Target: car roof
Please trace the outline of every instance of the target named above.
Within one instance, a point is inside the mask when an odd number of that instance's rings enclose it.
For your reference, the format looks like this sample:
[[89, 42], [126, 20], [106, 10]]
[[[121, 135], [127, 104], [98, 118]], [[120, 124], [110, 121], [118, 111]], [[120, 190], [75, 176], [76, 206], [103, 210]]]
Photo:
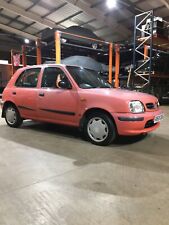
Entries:
[[74, 65], [59, 64], [58, 64], [41, 64], [37, 65], [29, 65], [24, 68], [37, 68], [42, 67], [40, 68], [47, 67], [58, 67], [56, 66], [64, 67], [68, 66], [72, 67], [76, 67], [80, 68], [80, 66]]

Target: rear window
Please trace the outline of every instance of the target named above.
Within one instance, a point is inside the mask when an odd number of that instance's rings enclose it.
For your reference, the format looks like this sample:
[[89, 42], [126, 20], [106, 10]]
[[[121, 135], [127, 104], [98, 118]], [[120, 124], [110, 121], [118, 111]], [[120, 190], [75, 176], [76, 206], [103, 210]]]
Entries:
[[42, 68], [31, 68], [33, 69], [28, 69], [22, 72], [18, 78], [15, 84], [16, 87], [20, 87], [35, 88], [37, 87], [38, 79], [41, 69]]

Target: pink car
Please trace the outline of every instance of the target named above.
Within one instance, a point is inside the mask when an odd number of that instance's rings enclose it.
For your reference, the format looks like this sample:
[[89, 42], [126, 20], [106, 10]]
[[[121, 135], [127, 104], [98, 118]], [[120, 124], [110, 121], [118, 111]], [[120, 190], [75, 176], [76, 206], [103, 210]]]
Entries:
[[25, 119], [29, 119], [78, 127], [91, 142], [98, 145], [108, 145], [115, 139], [117, 135], [137, 135], [146, 133], [154, 130], [159, 127], [160, 122], [163, 118], [163, 113], [159, 108], [159, 104], [156, 97], [146, 94], [119, 89], [115, 89], [107, 82], [95, 72], [81, 67], [60, 65], [40, 65], [38, 66], [33, 66], [20, 69], [16, 72], [9, 82], [3, 93], [2, 102], [2, 117], [5, 117], [7, 124], [11, 127], [19, 127]]

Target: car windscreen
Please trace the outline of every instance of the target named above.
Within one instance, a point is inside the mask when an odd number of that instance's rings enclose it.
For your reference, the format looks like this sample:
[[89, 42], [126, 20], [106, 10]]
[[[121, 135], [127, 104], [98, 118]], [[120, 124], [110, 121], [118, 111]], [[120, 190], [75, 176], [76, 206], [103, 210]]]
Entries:
[[103, 78], [98, 74], [98, 72], [91, 70], [80, 67], [71, 66], [67, 66], [67, 69], [79, 87], [83, 89], [98, 88], [112, 88], [112, 85], [109, 83]]

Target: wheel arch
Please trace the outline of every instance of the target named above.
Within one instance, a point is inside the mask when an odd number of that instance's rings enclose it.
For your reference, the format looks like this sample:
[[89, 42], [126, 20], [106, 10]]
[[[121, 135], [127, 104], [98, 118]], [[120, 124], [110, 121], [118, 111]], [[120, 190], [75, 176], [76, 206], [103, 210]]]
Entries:
[[12, 105], [16, 108], [17, 108], [14, 102], [10, 101], [5, 101], [7, 102], [4, 102], [2, 110], [2, 115], [3, 119], [5, 116], [5, 111], [7, 107], [7, 106]]
[[88, 109], [84, 112], [84, 113], [80, 121], [80, 126], [79, 124], [80, 130], [83, 130], [84, 123], [86, 118], [91, 114], [97, 112], [101, 112], [109, 116], [113, 122], [116, 128], [117, 131], [117, 127], [114, 119], [111, 113], [108, 111], [102, 108], [96, 107]]

